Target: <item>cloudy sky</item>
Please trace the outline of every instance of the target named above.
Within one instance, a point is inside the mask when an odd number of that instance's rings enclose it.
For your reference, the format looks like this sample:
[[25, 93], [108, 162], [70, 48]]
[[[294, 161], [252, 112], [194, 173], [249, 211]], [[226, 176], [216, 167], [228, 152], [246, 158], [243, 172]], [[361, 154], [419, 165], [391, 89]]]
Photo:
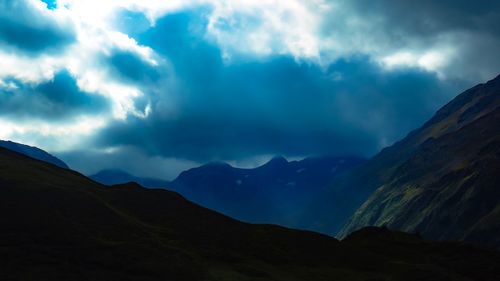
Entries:
[[65, 0], [50, 1], [30, 0], [0, 0], [0, 138], [38, 146], [59, 156], [75, 169], [90, 174], [104, 168], [118, 168], [140, 175], [171, 179], [181, 170], [210, 161], [226, 161], [241, 166], [257, 165], [275, 154], [293, 158], [315, 155], [372, 155], [422, 124], [437, 109], [463, 90], [498, 75], [500, 68], [500, 0], [420, 0], [381, 0], [377, 1], [343, 0]]

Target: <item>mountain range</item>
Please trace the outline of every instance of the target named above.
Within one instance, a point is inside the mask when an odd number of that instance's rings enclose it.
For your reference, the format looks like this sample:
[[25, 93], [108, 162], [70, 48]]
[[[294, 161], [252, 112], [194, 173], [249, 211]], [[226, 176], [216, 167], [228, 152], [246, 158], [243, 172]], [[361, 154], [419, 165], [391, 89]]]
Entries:
[[[121, 183], [136, 182], [147, 187], [168, 189], [178, 192], [193, 202], [243, 221], [258, 223], [275, 223], [285, 226], [312, 230], [343, 238], [358, 229], [368, 226], [385, 226], [392, 229], [421, 234], [425, 239], [469, 241], [487, 247], [500, 248], [500, 192], [498, 188], [500, 181], [500, 126], [500, 76], [486, 83], [478, 85], [462, 93], [442, 108], [420, 128], [411, 132], [404, 139], [385, 149], [367, 161], [357, 157], [321, 157], [289, 162], [282, 157], [275, 157], [262, 166], [252, 169], [235, 168], [225, 163], [211, 163], [182, 172], [173, 182], [136, 177], [121, 171], [106, 170], [90, 177], [103, 184], [110, 185]], [[39, 149], [10, 142], [0, 142], [3, 146], [36, 158], [67, 168], [63, 162]]]
[[341, 241], [321, 234], [269, 225], [246, 224], [189, 202], [177, 193], [159, 189], [145, 189], [134, 183], [109, 187], [101, 185], [76, 172], [34, 159], [10, 150], [0, 148], [0, 279], [16, 281], [75, 280], [142, 280], [205, 281], [216, 280], [279, 281], [322, 280], [472, 280], [491, 281], [500, 279], [500, 253], [457, 243], [427, 242], [414, 235], [391, 231], [385, 228], [368, 228], [358, 231]]
[[303, 211], [304, 206], [308, 206], [314, 199], [322, 194], [332, 179], [344, 172], [360, 165], [367, 160], [357, 157], [312, 157], [297, 161], [288, 161], [282, 157], [275, 157], [260, 167], [249, 169], [237, 168], [225, 163], [211, 163], [182, 172], [176, 179], [170, 182], [154, 179], [136, 177], [125, 172], [116, 170], [105, 170], [91, 176], [93, 180], [107, 185], [136, 182], [146, 187], [155, 188], [163, 188], [178, 192], [190, 200], [206, 207], [247, 222], [260, 223], [273, 223], [292, 227], [297, 226], [297, 219]]

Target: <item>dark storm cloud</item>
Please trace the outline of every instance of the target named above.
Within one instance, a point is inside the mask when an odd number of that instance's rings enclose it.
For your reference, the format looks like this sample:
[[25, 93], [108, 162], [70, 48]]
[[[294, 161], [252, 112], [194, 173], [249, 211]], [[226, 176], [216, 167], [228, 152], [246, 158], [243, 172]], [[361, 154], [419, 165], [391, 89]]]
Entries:
[[[394, 49], [413, 50], [417, 52], [424, 52], [430, 48], [452, 53], [453, 57], [446, 68], [441, 70], [448, 76], [457, 77], [461, 79], [475, 82], [490, 79], [498, 74], [500, 67], [500, 9], [500, 1], [492, 0], [471, 1], [467, 0], [445, 0], [441, 1], [427, 0], [418, 1], [408, 0], [392, 0], [370, 1], [354, 0], [345, 3], [349, 8], [347, 15], [358, 15], [359, 19], [366, 22], [369, 27], [364, 31], [366, 37], [375, 37], [373, 45], [388, 46]], [[335, 23], [325, 25], [325, 33], [331, 30], [335, 30]]]
[[126, 82], [146, 84], [150, 84], [158, 81], [161, 77], [161, 69], [151, 65], [132, 52], [117, 50], [115, 50], [112, 54], [105, 59], [104, 65], [109, 67], [113, 76]]
[[68, 73], [64, 71], [57, 74], [53, 80], [34, 86], [29, 85], [15, 80], [10, 80], [5, 83], [11, 86], [0, 88], [0, 116], [17, 120], [28, 119], [26, 120], [39, 119], [51, 122], [64, 121], [69, 117], [71, 117], [86, 113], [98, 113], [108, 109], [110, 105], [104, 97], [80, 91], [73, 77]]
[[389, 30], [403, 30], [408, 33], [417, 34], [421, 36], [431, 36], [441, 32], [448, 31], [467, 30], [476, 32], [478, 31], [500, 35], [500, 18], [498, 14], [500, 10], [500, 2], [495, 0], [483, 0], [479, 1], [459, 0], [444, 0], [440, 1], [428, 0], [415, 1], [411, 0], [391, 0], [369, 1], [356, 0], [349, 2], [353, 4], [358, 12], [369, 17], [379, 17], [383, 15], [382, 19], [392, 26]]
[[71, 24], [65, 23], [64, 25], [56, 20], [49, 10], [45, 11], [41, 11], [36, 8], [26, 0], [0, 0], [0, 46], [5, 46], [30, 53], [37, 53], [41, 51], [45, 51], [56, 50], [63, 46], [67, 45], [75, 40], [75, 33]]
[[194, 21], [188, 13], [167, 16], [158, 22], [156, 26], [138, 39], [171, 60], [179, 81], [178, 91], [167, 89], [152, 98], [154, 111], [147, 119], [133, 118], [112, 124], [98, 136], [99, 144], [106, 146], [127, 145], [140, 147], [152, 155], [180, 158], [203, 162], [213, 160], [232, 160], [267, 154], [279, 154], [289, 156], [301, 156], [319, 154], [371, 154], [377, 151], [380, 147], [396, 140], [429, 118], [434, 111], [457, 91], [444, 84], [433, 74], [414, 69], [387, 72], [367, 57], [362, 56], [341, 60], [333, 64], [325, 71], [314, 65], [305, 63], [299, 64], [291, 57], [275, 57], [256, 62], [240, 62], [227, 65], [222, 61], [220, 49], [206, 42], [196, 31], [203, 30], [204, 22], [197, 17]]

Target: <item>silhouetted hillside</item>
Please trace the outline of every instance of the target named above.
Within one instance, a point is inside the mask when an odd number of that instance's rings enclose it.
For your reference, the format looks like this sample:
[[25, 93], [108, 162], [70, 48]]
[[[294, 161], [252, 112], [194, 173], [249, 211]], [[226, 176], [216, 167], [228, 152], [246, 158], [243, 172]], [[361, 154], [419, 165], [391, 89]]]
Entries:
[[0, 244], [0, 280], [104, 280], [293, 280], [472, 280], [491, 281], [500, 279], [500, 257], [498, 253], [452, 243], [431, 243], [416, 239], [400, 239], [407, 235], [390, 232], [358, 235], [341, 242], [323, 235], [268, 225], [254, 225], [242, 223], [189, 202], [179, 195], [170, 191], [145, 189], [134, 183], [106, 188], [75, 172], [54, 166], [5, 149], [0, 149]]

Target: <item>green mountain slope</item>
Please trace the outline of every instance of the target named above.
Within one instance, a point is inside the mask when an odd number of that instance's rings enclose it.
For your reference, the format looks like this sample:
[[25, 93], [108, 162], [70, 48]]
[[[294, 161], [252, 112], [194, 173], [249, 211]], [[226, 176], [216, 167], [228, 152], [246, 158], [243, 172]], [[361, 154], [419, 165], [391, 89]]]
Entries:
[[389, 175], [378, 183], [378, 188], [355, 213], [339, 233], [340, 238], [355, 230], [370, 225], [386, 225], [391, 228], [412, 232], [418, 232], [428, 239], [473, 241], [487, 246], [500, 247], [500, 177], [500, 76], [488, 83], [474, 87], [460, 95], [442, 109], [422, 128], [412, 133], [405, 139], [389, 149], [394, 150], [411, 151], [392, 164]]
[[[379, 188], [392, 180], [399, 168], [414, 155], [421, 145], [458, 130], [495, 110], [500, 104], [500, 75], [486, 84], [480, 84], [462, 93], [442, 108], [426, 123], [420, 128], [409, 133], [407, 137], [389, 147], [384, 149], [363, 165], [336, 179], [331, 185], [330, 190], [315, 202], [304, 216], [302, 224], [303, 228], [314, 229], [334, 235], [338, 233], [356, 210]], [[351, 225], [343, 228], [339, 237], [343, 236], [362, 225]]]

